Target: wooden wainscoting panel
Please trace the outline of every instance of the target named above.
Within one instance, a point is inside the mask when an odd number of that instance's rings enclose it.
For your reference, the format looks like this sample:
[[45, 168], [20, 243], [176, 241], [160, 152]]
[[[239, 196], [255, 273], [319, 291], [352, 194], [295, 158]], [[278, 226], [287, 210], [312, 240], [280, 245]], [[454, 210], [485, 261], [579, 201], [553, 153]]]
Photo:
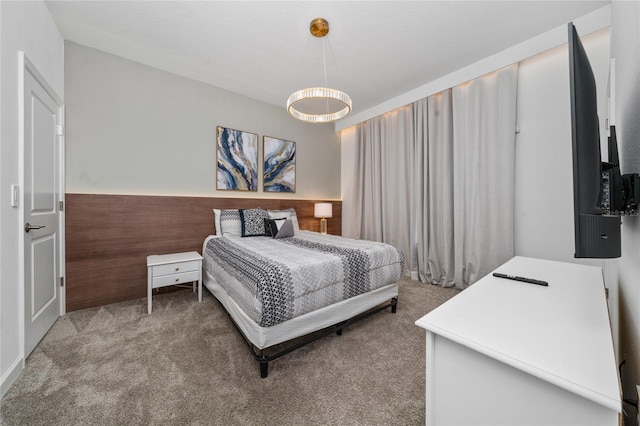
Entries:
[[[66, 310], [72, 311], [146, 296], [146, 257], [151, 254], [161, 254], [188, 251], [202, 252], [202, 245], [207, 236], [215, 233], [214, 226], [213, 208], [232, 209], [261, 207], [267, 209], [278, 209], [295, 208], [301, 229], [319, 231], [320, 220], [313, 217], [314, 203], [328, 200], [305, 200], [155, 196], [85, 194], [65, 194], [66, 260]], [[328, 219], [328, 233], [341, 235], [341, 201], [330, 201], [333, 205], [333, 218]]]

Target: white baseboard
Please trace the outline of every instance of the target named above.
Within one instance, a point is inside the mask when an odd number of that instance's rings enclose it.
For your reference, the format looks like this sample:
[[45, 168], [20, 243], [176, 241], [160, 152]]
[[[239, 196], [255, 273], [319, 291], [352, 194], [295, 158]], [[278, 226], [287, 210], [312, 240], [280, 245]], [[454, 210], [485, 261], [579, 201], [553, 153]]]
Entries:
[[0, 398], [4, 397], [4, 396], [11, 387], [20, 374], [24, 367], [23, 357], [18, 357], [11, 365], [3, 375], [0, 379]]

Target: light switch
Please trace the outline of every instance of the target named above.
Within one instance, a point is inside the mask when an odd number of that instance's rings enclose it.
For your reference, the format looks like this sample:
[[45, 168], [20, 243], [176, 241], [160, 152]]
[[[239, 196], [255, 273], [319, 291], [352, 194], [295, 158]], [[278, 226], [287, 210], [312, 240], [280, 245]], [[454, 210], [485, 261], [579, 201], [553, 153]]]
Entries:
[[18, 207], [19, 205], [19, 200], [20, 190], [18, 185], [11, 185], [11, 206], [14, 207]]

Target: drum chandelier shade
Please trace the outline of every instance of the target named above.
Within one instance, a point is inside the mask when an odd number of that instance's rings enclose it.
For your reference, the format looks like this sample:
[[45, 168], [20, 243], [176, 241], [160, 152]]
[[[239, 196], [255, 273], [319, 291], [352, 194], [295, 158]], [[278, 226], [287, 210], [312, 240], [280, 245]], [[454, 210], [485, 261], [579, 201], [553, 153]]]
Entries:
[[[346, 116], [351, 112], [352, 106], [351, 98], [345, 93], [339, 90], [326, 87], [312, 87], [299, 90], [290, 95], [287, 101], [287, 110], [290, 115], [299, 120], [312, 123], [325, 123], [335, 121]], [[327, 35], [329, 31], [329, 25], [327, 21], [322, 18], [317, 18], [312, 21], [310, 25], [310, 31], [313, 36], [321, 38]], [[326, 62], [324, 44], [323, 40], [323, 62], [324, 68], [325, 86], [328, 86], [327, 81]], [[305, 110], [301, 109], [301, 105], [308, 109]]]
[[[352, 106], [352, 102], [349, 96], [344, 92], [326, 87], [313, 87], [300, 90], [293, 93], [287, 100], [287, 111], [295, 118], [304, 121], [315, 123], [321, 123], [334, 121], [344, 117], [350, 113]], [[345, 106], [340, 110], [332, 113], [318, 114], [303, 113], [294, 108], [295, 104], [301, 101], [309, 100], [311, 99], [332, 99], [340, 102]]]

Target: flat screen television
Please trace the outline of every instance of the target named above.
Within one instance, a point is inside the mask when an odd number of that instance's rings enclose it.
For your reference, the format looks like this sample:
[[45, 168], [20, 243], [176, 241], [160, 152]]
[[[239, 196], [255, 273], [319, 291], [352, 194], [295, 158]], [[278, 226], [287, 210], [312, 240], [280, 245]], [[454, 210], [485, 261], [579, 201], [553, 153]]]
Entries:
[[[615, 170], [611, 169], [605, 170], [601, 159], [600, 138], [595, 78], [588, 58], [574, 25], [569, 22], [569, 58], [573, 173], [575, 258], [615, 258], [621, 256], [621, 217], [603, 210], [603, 182], [607, 185], [606, 197], [622, 195], [622, 190], [619, 186], [620, 179], [615, 175]], [[603, 179], [603, 172], [608, 172], [612, 170], [610, 179]], [[615, 137], [609, 140], [609, 152], [612, 152], [611, 143], [616, 144]], [[617, 158], [617, 145], [614, 150]]]

